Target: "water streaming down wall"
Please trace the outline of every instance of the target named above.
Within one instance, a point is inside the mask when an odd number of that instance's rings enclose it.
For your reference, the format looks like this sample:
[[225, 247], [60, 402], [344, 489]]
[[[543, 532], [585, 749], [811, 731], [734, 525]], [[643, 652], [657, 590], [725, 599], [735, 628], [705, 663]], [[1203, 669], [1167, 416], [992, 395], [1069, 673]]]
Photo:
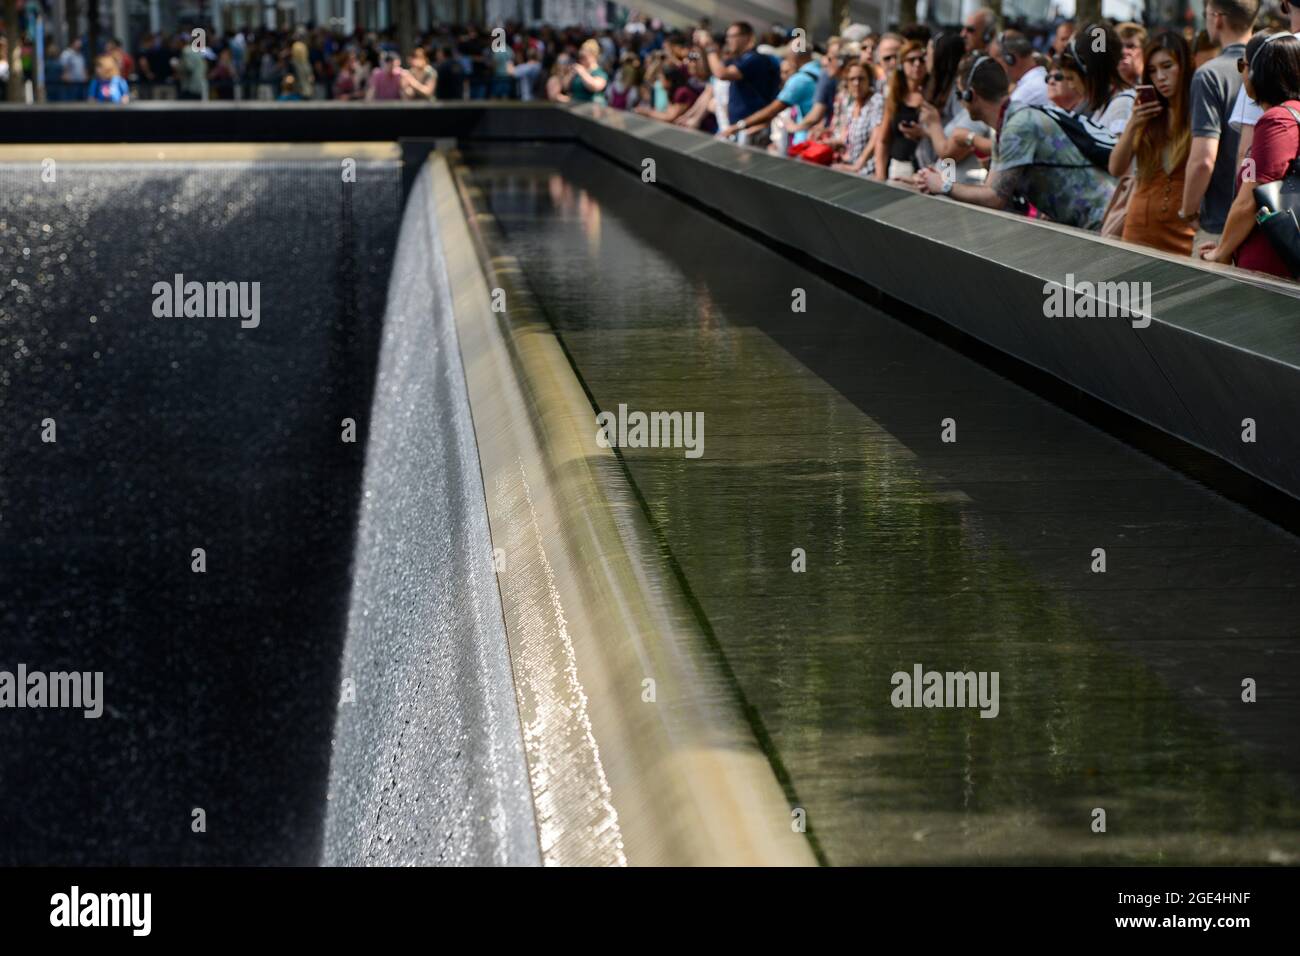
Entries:
[[539, 852], [491, 545], [478, 456], [444, 268], [430, 208], [429, 176], [423, 171], [408, 201], [392, 273], [369, 435], [342, 677], [353, 680], [358, 703], [339, 705], [325, 840], [325, 862], [341, 864], [519, 864], [539, 862]]
[[[480, 717], [505, 734], [514, 695], [498, 698], [501, 659], [467, 635], [501, 628], [489, 600], [490, 552], [469, 503], [483, 504], [463, 471], [471, 458], [448, 341], [433, 328], [428, 273], [415, 267], [426, 246], [407, 248], [403, 275], [424, 282], [422, 294], [398, 281], [402, 309], [387, 348], [400, 354], [378, 396], [381, 424], [367, 429], [386, 295], [402, 207], [401, 168], [395, 161], [361, 161], [355, 183], [342, 183], [337, 160], [179, 163], [61, 163], [51, 183], [36, 163], [0, 163], [0, 669], [103, 671], [105, 713], [97, 720], [67, 709], [0, 709], [0, 864], [304, 864], [333, 861], [523, 859], [487, 845], [519, 836], [532, 819], [500, 795], [469, 792], [473, 773], [510, 764], [510, 754], [471, 737]], [[260, 282], [260, 323], [244, 329], [237, 318], [155, 318], [153, 286], [180, 273], [186, 280]], [[359, 697], [338, 722], [338, 752], [332, 751], [342, 673], [355, 675]], [[364, 464], [369, 500], [354, 549]], [[357, 420], [358, 442], [341, 440], [345, 418]], [[46, 418], [57, 422], [57, 442], [40, 440]], [[205, 549], [206, 569], [193, 571], [194, 548]], [[453, 716], [453, 697], [469, 709]], [[474, 614], [464, 623], [440, 615]]]

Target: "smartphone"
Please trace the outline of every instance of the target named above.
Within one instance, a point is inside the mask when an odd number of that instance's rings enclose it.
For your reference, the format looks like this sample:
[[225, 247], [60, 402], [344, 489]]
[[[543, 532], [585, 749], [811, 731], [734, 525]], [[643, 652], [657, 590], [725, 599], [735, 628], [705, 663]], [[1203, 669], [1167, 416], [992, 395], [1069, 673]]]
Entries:
[[1136, 102], [1140, 104], [1155, 102], [1157, 99], [1157, 94], [1153, 85], [1139, 85], [1135, 87], [1136, 97]]

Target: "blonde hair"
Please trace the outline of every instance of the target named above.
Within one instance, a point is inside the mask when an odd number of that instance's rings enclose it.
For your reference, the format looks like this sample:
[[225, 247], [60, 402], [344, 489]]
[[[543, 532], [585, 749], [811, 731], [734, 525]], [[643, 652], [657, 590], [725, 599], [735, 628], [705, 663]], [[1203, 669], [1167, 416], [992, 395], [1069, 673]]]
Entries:
[[593, 39], [589, 39], [584, 41], [580, 48], [580, 52], [587, 54], [599, 61], [601, 54], [601, 49], [599, 43]]

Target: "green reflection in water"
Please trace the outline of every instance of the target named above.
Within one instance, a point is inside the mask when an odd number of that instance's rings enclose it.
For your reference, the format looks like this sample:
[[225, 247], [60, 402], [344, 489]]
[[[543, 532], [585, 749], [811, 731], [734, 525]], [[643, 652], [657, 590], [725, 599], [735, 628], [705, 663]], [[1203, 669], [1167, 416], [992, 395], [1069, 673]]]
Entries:
[[[980, 369], [963, 370], [978, 392], [996, 393], [1043, 433], [1011, 437], [999, 453], [1031, 461], [1063, 433], [1070, 454], [1143, 490], [1133, 502], [1100, 482], [1083, 496], [1115, 499], [1075, 516], [1069, 488], [1043, 504], [1050, 479], [991, 493], [971, 476], [1000, 466], [950, 460], [938, 471], [935, 452], [909, 433], [906, 444], [755, 326], [753, 301], [735, 274], [647, 244], [637, 220], [664, 203], [696, 247], [713, 245], [754, 272], [794, 268], [687, 209], [639, 190], [634, 206], [619, 172], [566, 165], [564, 180], [551, 168], [480, 170], [479, 178], [535, 293], [557, 327], [599, 409], [705, 411], [706, 454], [695, 461], [672, 449], [623, 449], [627, 469], [749, 703], [756, 709], [827, 857], [832, 863], [1059, 862], [1287, 862], [1300, 858], [1300, 815], [1283, 750], [1295, 751], [1283, 735], [1251, 740], [1229, 721], [1237, 680], [1232, 645], [1179, 642], [1197, 627], [1195, 575], [1179, 571], [1180, 544], [1155, 543], [1130, 510], [1168, 528], [1203, 516], [1204, 527], [1233, 526], [1222, 504], [1097, 436]], [[982, 720], [975, 709], [894, 709], [889, 676], [918, 663], [932, 670], [998, 670], [1001, 714]], [[1148, 571], [1136, 589], [1109, 590], [1081, 569], [1072, 523], [1110, 539], [1131, 528]], [[1275, 554], [1287, 583], [1300, 565], [1292, 539], [1266, 530], [1224, 532], [1219, 559], [1246, 563], [1245, 578], [1261, 582], [1273, 569], [1250, 567], [1252, 552]], [[1245, 601], [1259, 606], [1255, 635], [1271, 652], [1279, 621], [1294, 621], [1295, 595], [1270, 579]], [[923, 368], [961, 361], [936, 345], [909, 340], [899, 360]], [[1196, 678], [1223, 676], [1206, 703], [1200, 686], [1168, 680], [1186, 656], [1200, 654]], [[871, 311], [805, 274], [796, 279], [849, 316]], [[1034, 510], [1049, 511], [1058, 528], [1044, 543], [1022, 531]], [[1108, 833], [1091, 833], [1092, 808], [1106, 809]], [[791, 571], [792, 548], [807, 550], [807, 572]], [[946, 382], [918, 379], [916, 389], [941, 394]], [[1294, 652], [1283, 661], [1288, 677], [1296, 672]], [[937, 435], [938, 414], [920, 416]]]

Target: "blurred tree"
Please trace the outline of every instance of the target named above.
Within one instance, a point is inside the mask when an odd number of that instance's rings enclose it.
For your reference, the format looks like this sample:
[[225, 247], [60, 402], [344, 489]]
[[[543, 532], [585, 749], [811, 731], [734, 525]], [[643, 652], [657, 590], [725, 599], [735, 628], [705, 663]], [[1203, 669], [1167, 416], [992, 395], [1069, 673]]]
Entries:
[[810, 0], [795, 0], [795, 12], [794, 14], [795, 26], [808, 31], [809, 27], [810, 4]]
[[831, 33], [838, 35], [850, 21], [849, 6], [849, 0], [832, 0], [831, 15]]
[[1076, 7], [1076, 24], [1083, 25], [1098, 22], [1102, 18], [1101, 5], [1101, 0], [1078, 0]]
[[87, 66], [87, 76], [93, 75], [95, 58], [99, 51], [99, 41], [100, 21], [99, 0], [87, 0], [87, 20], [88, 26], [86, 47], [83, 51]]
[[917, 23], [917, 0], [900, 0], [899, 13], [899, 23], [900, 27], [905, 27]]
[[397, 28], [397, 36], [399, 48], [404, 61], [408, 58], [415, 45], [416, 23], [416, 13], [414, 0], [393, 0], [393, 15]]

